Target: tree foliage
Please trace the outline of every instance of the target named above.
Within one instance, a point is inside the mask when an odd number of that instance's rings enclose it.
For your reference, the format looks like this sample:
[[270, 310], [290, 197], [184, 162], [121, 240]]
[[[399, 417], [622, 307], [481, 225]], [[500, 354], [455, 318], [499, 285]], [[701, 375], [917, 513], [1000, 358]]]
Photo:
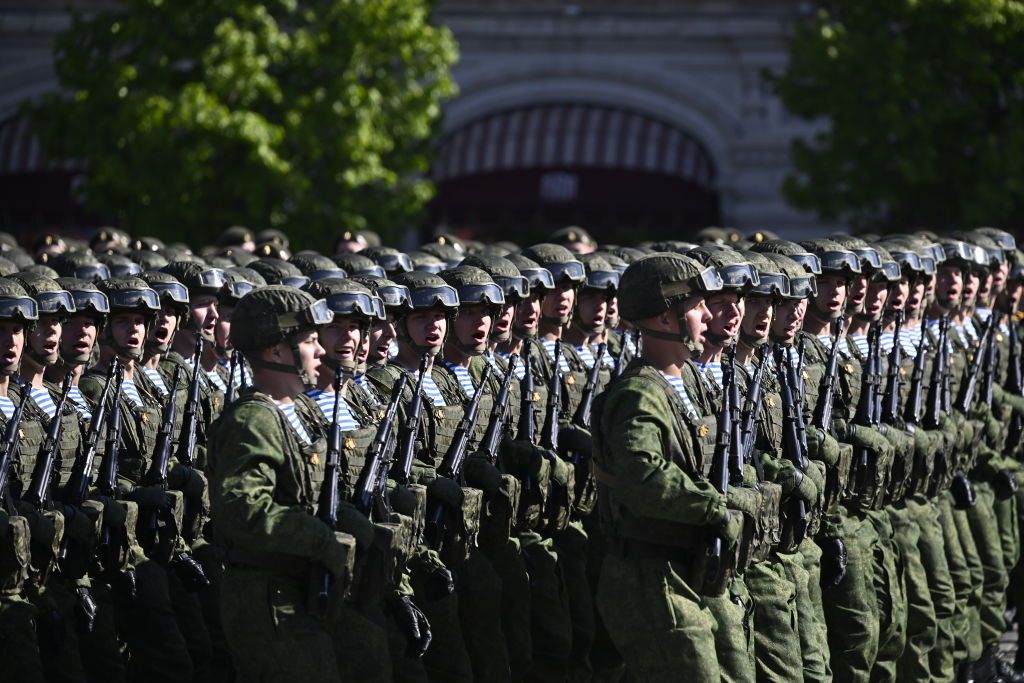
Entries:
[[64, 91], [43, 98], [30, 111], [48, 154], [84, 161], [88, 172], [83, 194], [87, 205], [136, 233], [205, 241], [229, 224], [282, 228], [303, 244], [345, 228], [373, 228], [386, 233], [413, 221], [434, 190], [426, 178], [429, 148], [443, 99], [455, 92], [449, 69], [457, 57], [451, 33], [429, 23], [429, 0], [123, 0], [119, 10], [76, 19], [56, 45], [56, 70]]
[[809, 140], [794, 142], [791, 155], [797, 170], [784, 183], [788, 199], [798, 207], [816, 210], [826, 220], [843, 219], [863, 228], [896, 229], [930, 226], [938, 228], [984, 224], [1020, 226], [1024, 196], [1024, 2], [1008, 0], [841, 0], [820, 3], [816, 16], [795, 31], [788, 69], [774, 81], [785, 107], [800, 117], [823, 121], [821, 132]]

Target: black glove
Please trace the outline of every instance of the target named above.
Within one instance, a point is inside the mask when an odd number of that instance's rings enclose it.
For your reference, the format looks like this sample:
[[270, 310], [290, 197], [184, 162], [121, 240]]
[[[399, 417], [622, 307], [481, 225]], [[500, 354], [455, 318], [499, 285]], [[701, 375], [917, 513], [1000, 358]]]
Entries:
[[1018, 484], [1015, 476], [1011, 471], [1003, 469], [998, 471], [993, 479], [992, 485], [996, 496], [998, 500], [1007, 500], [1013, 496], [1017, 490]]
[[88, 588], [84, 586], [79, 586], [75, 590], [77, 600], [76, 609], [75, 609], [82, 627], [86, 632], [91, 633], [94, 629], [96, 615], [98, 607]]
[[950, 488], [954, 503], [954, 507], [959, 510], [966, 510], [975, 506], [976, 502], [976, 495], [971, 482], [965, 474], [961, 473], [957, 473], [953, 479]]
[[181, 582], [185, 589], [191, 592], [196, 592], [209, 585], [209, 580], [203, 569], [188, 552], [181, 552], [174, 556], [170, 563], [177, 577]]
[[410, 596], [404, 595], [393, 601], [393, 615], [400, 630], [407, 640], [406, 656], [420, 658], [425, 653], [432, 639], [432, 635], [429, 623], [425, 615], [413, 602]]
[[437, 601], [446, 597], [455, 592], [455, 578], [451, 571], [442, 565], [436, 565], [431, 568], [430, 573], [423, 579], [424, 589], [424, 597], [429, 602]]
[[173, 504], [173, 498], [164, 487], [157, 485], [139, 486], [133, 487], [128, 496], [129, 500], [135, 502], [141, 507], [146, 509], [163, 510], [167, 510], [171, 508]]
[[829, 537], [823, 539], [820, 544], [822, 555], [820, 564], [821, 570], [821, 586], [826, 587], [838, 586], [844, 579], [847, 567], [847, 551], [844, 541], [837, 537]]

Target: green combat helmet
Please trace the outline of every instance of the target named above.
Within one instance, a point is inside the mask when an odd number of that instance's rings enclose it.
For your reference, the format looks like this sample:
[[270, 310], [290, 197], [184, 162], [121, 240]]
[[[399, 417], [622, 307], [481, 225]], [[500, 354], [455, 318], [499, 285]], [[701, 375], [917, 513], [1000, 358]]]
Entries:
[[[386, 317], [383, 301], [364, 285], [349, 279], [327, 278], [313, 281], [304, 289], [314, 298], [325, 300], [334, 317], [338, 315], [358, 319], [361, 340], [367, 337], [373, 320]], [[341, 368], [344, 373], [350, 375], [356, 370], [358, 353], [343, 361], [335, 358], [328, 352], [322, 360], [332, 371]]]
[[[75, 312], [75, 305], [72, 296], [66, 291], [53, 279], [30, 273], [17, 273], [10, 278], [16, 280], [36, 303], [39, 317], [48, 316], [53, 316], [62, 321]], [[28, 355], [38, 364], [42, 366], [49, 366], [55, 364], [59, 355], [59, 344], [51, 353], [44, 356], [34, 350], [31, 344], [26, 343], [24, 352]]]
[[[324, 300], [318, 300], [308, 293], [285, 285], [270, 285], [251, 292], [242, 298], [234, 310], [229, 338], [233, 347], [244, 354], [252, 367], [296, 374], [307, 388], [314, 388], [315, 380], [303, 368], [298, 346], [298, 334], [331, 323], [333, 315]], [[259, 357], [259, 352], [283, 342], [290, 346], [294, 363], [290, 365], [265, 360]]]
[[53, 279], [55, 279], [60, 276], [56, 270], [49, 266], [42, 264], [34, 264], [26, 268], [20, 269], [19, 274], [31, 274]]
[[[56, 281], [58, 285], [72, 296], [76, 310], [73, 316], [85, 316], [90, 318], [94, 321], [98, 335], [102, 333], [105, 326], [110, 309], [106, 296], [101, 292], [93, 282], [77, 278], [63, 277]], [[59, 348], [61, 357], [68, 365], [77, 365], [90, 362], [92, 354], [92, 349], [77, 354], [64, 348], [62, 343]]]
[[348, 274], [329, 258], [318, 253], [309, 251], [304, 251], [296, 254], [288, 262], [299, 268], [303, 275], [312, 280], [332, 278], [346, 278]]
[[132, 252], [129, 256], [132, 260], [139, 264], [143, 270], [159, 270], [170, 263], [162, 254], [152, 251], [138, 250]]
[[787, 279], [789, 292], [784, 292], [781, 296], [782, 301], [804, 299], [814, 296], [817, 292], [815, 276], [808, 273], [805, 267], [800, 263], [788, 256], [772, 252], [766, 252], [762, 255], [771, 261]]
[[[0, 278], [0, 320], [12, 321], [23, 325], [26, 337], [28, 335], [38, 319], [38, 307], [34, 299], [30, 297], [20, 283], [10, 278]], [[0, 364], [0, 374], [8, 376], [15, 375], [20, 370], [20, 355], [12, 364]]]
[[[644, 335], [659, 339], [665, 339], [681, 342], [694, 356], [703, 350], [702, 340], [690, 338], [683, 312], [675, 308], [688, 298], [722, 290], [722, 281], [716, 270], [704, 266], [694, 259], [682, 255], [665, 253], [647, 256], [636, 261], [627, 268], [620, 281], [619, 296], [619, 308], [621, 317], [637, 326]], [[644, 327], [638, 323], [671, 310], [678, 315], [680, 330], [677, 336]]]
[[447, 241], [445, 242], [432, 242], [422, 245], [419, 249], [419, 251], [432, 255], [440, 259], [448, 267], [454, 267], [460, 263], [466, 254], [451, 242]]
[[162, 343], [156, 343], [147, 336], [146, 346], [149, 352], [164, 354], [170, 350], [177, 330], [189, 319], [190, 307], [190, 299], [189, 290], [175, 277], [169, 273], [157, 271], [147, 271], [140, 274], [139, 278], [143, 280], [158, 294], [162, 308], [169, 308], [178, 319], [173, 333]]
[[414, 270], [433, 273], [438, 273], [446, 268], [445, 262], [433, 255], [422, 251], [414, 251], [407, 254]]
[[[581, 254], [578, 259], [584, 264], [586, 278], [581, 289], [602, 293], [607, 301], [611, 301], [616, 296], [620, 279], [620, 273], [602, 256], [595, 253]], [[578, 307], [574, 307], [572, 319], [572, 324], [589, 336], [600, 334], [607, 328], [607, 318], [599, 325], [585, 325], [583, 320], [579, 317]]]
[[102, 254], [97, 256], [100, 262], [106, 266], [110, 273], [110, 277], [121, 277], [137, 275], [143, 271], [142, 267], [128, 256], [119, 254]]
[[7, 277], [19, 271], [19, 268], [15, 262], [5, 257], [0, 256], [0, 277]]
[[306, 284], [309, 280], [298, 267], [287, 261], [274, 257], [262, 257], [247, 266], [261, 275], [269, 284], [280, 284], [300, 288]]
[[394, 248], [385, 246], [369, 247], [359, 253], [369, 258], [384, 269], [385, 273], [389, 276], [402, 272], [411, 272], [413, 269], [413, 265], [408, 255]]
[[[448, 332], [458, 313], [459, 301], [457, 291], [436, 274], [413, 271], [413, 272], [397, 274], [394, 278], [394, 283], [408, 287], [412, 311], [440, 308], [444, 311], [448, 320]], [[396, 323], [398, 338], [421, 353], [430, 353], [435, 356], [442, 351], [445, 340], [443, 338], [439, 345], [426, 347], [415, 344], [408, 332], [407, 317], [403, 316]]]
[[256, 288], [264, 287], [268, 284], [260, 274], [250, 268], [237, 266], [224, 270], [225, 284], [219, 291], [218, 299], [221, 306], [234, 306], [246, 294]]
[[784, 255], [802, 265], [807, 272], [816, 275], [822, 274], [820, 260], [813, 252], [807, 249], [804, 245], [786, 240], [774, 239], [753, 244], [749, 249], [759, 253], [772, 253]]
[[386, 277], [384, 270], [371, 259], [358, 253], [339, 253], [330, 259], [350, 277], [362, 275], [381, 277]]
[[408, 288], [384, 277], [356, 276], [350, 279], [369, 288], [375, 295], [381, 299], [384, 305], [386, 314], [390, 315], [396, 320], [412, 310], [411, 295]]
[[[466, 265], [481, 269], [488, 274], [491, 278], [502, 290], [505, 298], [506, 306], [518, 304], [530, 296], [530, 286], [528, 281], [510, 259], [500, 256], [485, 253], [468, 256], [461, 265]], [[511, 337], [511, 328], [499, 334], [492, 328], [491, 341], [497, 343], [504, 343]]]
[[[492, 330], [494, 321], [498, 316], [505, 303], [504, 291], [490, 276], [485, 270], [468, 265], [461, 265], [455, 268], [444, 271], [438, 275], [457, 291], [460, 306], [473, 305], [483, 305], [488, 308], [492, 319]], [[456, 335], [452, 335], [454, 345], [466, 355], [479, 355], [485, 351], [489, 340], [485, 339], [481, 343], [474, 346], [467, 347], [459, 341]]]
[[[161, 307], [159, 295], [143, 279], [136, 277], [113, 278], [97, 283], [97, 288], [107, 296], [111, 317], [121, 314], [135, 313], [143, 315], [145, 322], [144, 339], [148, 338], [152, 324]], [[104, 330], [101, 337], [101, 343], [112, 347], [118, 355], [138, 361], [142, 358], [143, 349], [129, 349], [115, 342], [110, 333], [109, 324]]]
[[69, 252], [55, 255], [48, 264], [64, 277], [71, 277], [88, 280], [93, 282], [108, 278], [112, 275], [107, 266], [102, 263], [93, 253], [85, 251]]
[[[568, 283], [578, 290], [586, 281], [586, 272], [583, 263], [577, 259], [576, 255], [560, 245], [545, 243], [540, 243], [523, 250], [522, 255], [535, 261], [542, 267], [549, 271], [556, 287], [564, 283]], [[563, 318], [551, 320], [563, 326], [568, 324], [572, 317], [573, 310]]]

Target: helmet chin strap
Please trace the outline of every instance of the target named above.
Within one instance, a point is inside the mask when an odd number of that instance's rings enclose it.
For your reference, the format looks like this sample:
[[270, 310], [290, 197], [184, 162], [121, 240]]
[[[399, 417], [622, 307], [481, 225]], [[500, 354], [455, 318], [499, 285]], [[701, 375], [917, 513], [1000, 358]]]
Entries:
[[26, 355], [30, 358], [37, 364], [45, 368], [50, 366], [56, 363], [59, 356], [59, 351], [51, 355], [53, 356], [40, 354], [32, 348], [30, 343], [26, 344], [25, 351]]
[[678, 319], [680, 330], [678, 333], [673, 333], [656, 330], [646, 327], [637, 325], [644, 336], [653, 338], [682, 343], [693, 357], [703, 352], [704, 348], [704, 344], [691, 338], [687, 330], [685, 323], [685, 316], [679, 316]]

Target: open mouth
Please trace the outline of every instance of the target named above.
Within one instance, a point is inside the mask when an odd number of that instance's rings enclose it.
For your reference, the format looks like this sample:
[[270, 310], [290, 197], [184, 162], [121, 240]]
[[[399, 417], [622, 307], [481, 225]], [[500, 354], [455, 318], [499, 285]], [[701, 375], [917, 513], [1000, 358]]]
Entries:
[[51, 340], [45, 342], [42, 346], [43, 352], [48, 355], [51, 354], [56, 353], [58, 348], [58, 342], [55, 340]]
[[5, 366], [10, 366], [16, 363], [18, 359], [18, 355], [15, 351], [11, 351], [3, 354], [3, 362]]

